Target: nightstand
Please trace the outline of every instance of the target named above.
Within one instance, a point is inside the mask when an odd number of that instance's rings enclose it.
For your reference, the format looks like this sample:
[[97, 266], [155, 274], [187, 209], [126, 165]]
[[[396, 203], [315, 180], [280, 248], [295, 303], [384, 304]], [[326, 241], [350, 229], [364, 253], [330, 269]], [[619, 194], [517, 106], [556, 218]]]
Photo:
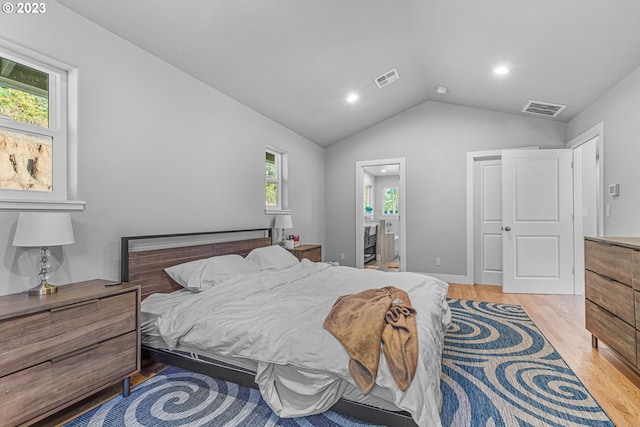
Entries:
[[317, 244], [305, 244], [293, 249], [289, 249], [290, 252], [300, 260], [304, 258], [314, 262], [322, 262], [322, 246]]
[[30, 296], [25, 292], [0, 297], [0, 334], [3, 344], [0, 348], [0, 410], [3, 425], [29, 425], [85, 398], [119, 381], [123, 381], [123, 394], [129, 395], [129, 376], [140, 370], [139, 327], [140, 287], [124, 284], [106, 287], [107, 280], [91, 280], [57, 287], [57, 293], [40, 297]]

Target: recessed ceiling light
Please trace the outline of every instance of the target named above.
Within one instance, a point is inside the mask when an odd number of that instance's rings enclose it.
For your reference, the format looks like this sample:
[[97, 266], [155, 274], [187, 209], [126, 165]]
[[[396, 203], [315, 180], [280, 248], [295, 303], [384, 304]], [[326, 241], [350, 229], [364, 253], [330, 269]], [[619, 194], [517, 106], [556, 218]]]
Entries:
[[387, 171], [387, 170], [383, 168], [382, 170], [381, 168], [381, 173], [386, 173]]
[[353, 103], [358, 100], [359, 96], [359, 95], [355, 93], [350, 93], [347, 98], [347, 102], [352, 103]]
[[504, 66], [499, 66], [495, 68], [494, 67], [493, 72], [496, 74], [501, 75], [505, 75], [510, 73], [510, 69], [508, 67]]
[[448, 88], [443, 86], [439, 86], [436, 88], [436, 92], [439, 94], [446, 94], [448, 92]]

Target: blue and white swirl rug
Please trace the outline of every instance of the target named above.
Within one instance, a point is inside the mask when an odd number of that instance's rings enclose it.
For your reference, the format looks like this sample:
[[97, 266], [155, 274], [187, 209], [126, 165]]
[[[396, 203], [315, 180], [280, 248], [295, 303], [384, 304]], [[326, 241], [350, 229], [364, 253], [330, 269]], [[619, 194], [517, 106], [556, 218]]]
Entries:
[[[443, 402], [442, 415], [443, 426], [485, 427], [504, 426], [614, 426], [590, 394], [520, 306], [454, 299], [448, 299], [453, 315], [453, 323], [445, 338], [442, 379]], [[223, 426], [227, 427], [298, 426], [336, 426], [355, 427], [372, 425], [330, 411], [318, 415], [293, 419], [278, 418], [269, 408], [258, 391], [172, 367], [137, 386], [128, 398], [117, 397], [68, 423], [64, 427], [98, 427]]]
[[446, 335], [443, 356], [443, 369], [441, 386], [443, 393], [442, 421], [444, 426], [614, 426], [581, 382], [520, 306], [466, 300], [448, 299], [453, 315], [453, 323]]

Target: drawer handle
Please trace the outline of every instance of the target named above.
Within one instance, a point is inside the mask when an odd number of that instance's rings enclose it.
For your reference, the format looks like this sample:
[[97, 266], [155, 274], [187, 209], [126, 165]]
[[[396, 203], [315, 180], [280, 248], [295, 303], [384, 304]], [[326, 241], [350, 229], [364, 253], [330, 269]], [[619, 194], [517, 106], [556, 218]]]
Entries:
[[61, 307], [54, 308], [50, 309], [50, 313], [58, 312], [82, 306], [92, 304], [99, 302], [99, 299], [93, 299], [95, 300], [90, 300], [77, 303]]
[[52, 364], [55, 364], [66, 359], [85, 353], [89, 352], [99, 347], [99, 344], [95, 344], [88, 347], [72, 352], [66, 354], [58, 357], [56, 358], [52, 358], [51, 361]]
[[609, 317], [615, 318], [616, 316], [608, 310], [600, 306], [598, 306], [601, 312]]
[[620, 282], [617, 280], [604, 275], [596, 272], [591, 272], [593, 273], [600, 277], [600, 278], [609, 282], [617, 283], [618, 284], [631, 288], [631, 286], [625, 283], [621, 282]]

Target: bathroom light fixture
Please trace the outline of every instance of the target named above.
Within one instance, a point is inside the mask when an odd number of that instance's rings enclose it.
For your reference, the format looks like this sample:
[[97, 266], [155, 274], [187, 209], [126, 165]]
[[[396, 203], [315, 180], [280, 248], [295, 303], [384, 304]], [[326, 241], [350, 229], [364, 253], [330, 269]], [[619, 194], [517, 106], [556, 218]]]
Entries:
[[496, 74], [501, 75], [505, 75], [510, 73], [510, 69], [508, 67], [504, 66], [499, 66], [495, 68], [494, 67], [493, 72]]
[[352, 103], [353, 103], [358, 100], [359, 96], [359, 95], [355, 93], [350, 93], [347, 98], [347, 102]]
[[448, 88], [443, 86], [439, 86], [436, 88], [436, 92], [439, 94], [446, 94], [448, 92]]

